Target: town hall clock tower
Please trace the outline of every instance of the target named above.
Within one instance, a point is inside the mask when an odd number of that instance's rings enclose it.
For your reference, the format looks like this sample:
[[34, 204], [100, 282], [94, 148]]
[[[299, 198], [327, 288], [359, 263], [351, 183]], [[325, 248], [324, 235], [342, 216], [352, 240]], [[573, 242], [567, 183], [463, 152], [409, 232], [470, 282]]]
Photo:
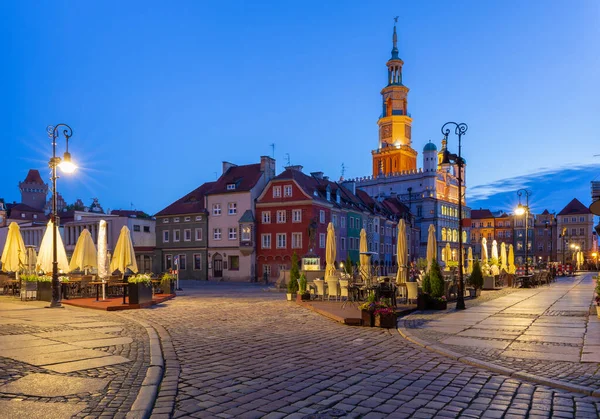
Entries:
[[416, 170], [417, 153], [411, 146], [411, 129], [412, 119], [407, 110], [407, 97], [409, 89], [402, 82], [402, 70], [403, 62], [398, 56], [396, 25], [394, 24], [392, 56], [387, 63], [388, 73], [387, 86], [382, 89], [382, 115], [378, 121], [379, 129], [379, 148], [372, 151], [373, 161], [373, 177]]

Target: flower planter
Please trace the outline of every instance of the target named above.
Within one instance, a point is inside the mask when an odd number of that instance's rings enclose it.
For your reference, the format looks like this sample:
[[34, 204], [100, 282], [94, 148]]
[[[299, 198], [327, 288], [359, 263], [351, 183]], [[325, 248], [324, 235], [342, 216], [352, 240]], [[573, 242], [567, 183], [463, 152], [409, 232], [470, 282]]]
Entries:
[[379, 315], [379, 314], [375, 316], [375, 324], [374, 322], [375, 327], [388, 328], [396, 328], [397, 324], [397, 319], [396, 314], [384, 315]]
[[147, 303], [152, 301], [152, 290], [151, 286], [145, 283], [129, 283], [128, 286], [129, 304], [142, 304]]
[[429, 309], [436, 310], [446, 310], [447, 308], [447, 301], [442, 301], [434, 299], [431, 299], [429, 303]]
[[296, 299], [296, 294], [288, 293], [286, 294], [287, 300], [288, 301], [294, 301], [295, 297]]
[[[45, 282], [37, 282], [37, 296], [37, 300], [51, 302], [52, 300], [52, 282], [48, 281], [43, 281]], [[36, 283], [31, 283], [31, 282], [26, 284], [28, 287], [30, 283], [35, 285]]]
[[375, 326], [374, 325], [374, 313], [371, 311], [365, 310], [361, 310], [361, 311], [362, 326], [371, 327]]
[[310, 301], [310, 293], [306, 292], [302, 293], [298, 293], [296, 296], [296, 301], [299, 302]]
[[429, 297], [427, 294], [419, 294], [417, 297], [417, 310], [426, 310], [428, 309]]
[[479, 289], [469, 288], [468, 291], [469, 291], [469, 295], [471, 298], [475, 298], [480, 296], [481, 294], [481, 290]]

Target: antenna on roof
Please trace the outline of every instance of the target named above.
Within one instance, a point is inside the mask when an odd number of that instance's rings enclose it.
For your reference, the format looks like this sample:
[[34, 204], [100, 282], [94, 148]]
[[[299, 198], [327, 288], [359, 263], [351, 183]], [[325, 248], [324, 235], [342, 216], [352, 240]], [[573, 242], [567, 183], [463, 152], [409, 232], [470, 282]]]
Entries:
[[275, 143], [271, 143], [273, 144], [270, 144], [270, 146], [272, 149], [272, 158], [275, 159]]
[[344, 178], [346, 167], [345, 169], [345, 165], [343, 162], [341, 165], [341, 180], [345, 179]]
[[290, 155], [289, 153], [286, 153], [287, 166], [291, 166], [291, 162]]

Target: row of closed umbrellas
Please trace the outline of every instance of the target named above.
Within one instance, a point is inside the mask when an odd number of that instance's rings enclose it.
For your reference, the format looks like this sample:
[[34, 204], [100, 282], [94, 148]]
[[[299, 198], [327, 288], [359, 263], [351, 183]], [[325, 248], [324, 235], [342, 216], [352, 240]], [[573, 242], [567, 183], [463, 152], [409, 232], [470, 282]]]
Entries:
[[[135, 273], [138, 272], [133, 245], [129, 229], [123, 225], [108, 267], [108, 263], [106, 221], [102, 220], [99, 223], [97, 250], [89, 231], [85, 229], [81, 232], [69, 263], [61, 236], [57, 233], [57, 255], [58, 269], [64, 273], [79, 270], [97, 269], [99, 278], [109, 277], [109, 268], [111, 273], [118, 270], [123, 273], [128, 269]], [[27, 266], [37, 272], [52, 273], [53, 253], [53, 234], [54, 226], [53, 222], [49, 221], [40, 245], [39, 252], [35, 255], [35, 250], [26, 248], [17, 223], [12, 222], [9, 227], [5, 245], [1, 256], [2, 270], [6, 272], [20, 272]]]

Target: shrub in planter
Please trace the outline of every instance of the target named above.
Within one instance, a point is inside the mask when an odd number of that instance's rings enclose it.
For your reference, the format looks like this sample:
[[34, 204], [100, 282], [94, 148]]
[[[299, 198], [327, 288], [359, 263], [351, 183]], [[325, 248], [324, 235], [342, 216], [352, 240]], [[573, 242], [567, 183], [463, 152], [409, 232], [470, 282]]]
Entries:
[[300, 275], [299, 272], [298, 257], [295, 251], [292, 256], [291, 264], [290, 275], [289, 281], [287, 285], [287, 293], [288, 301], [292, 301], [296, 293], [298, 293], [299, 287], [299, 279]]
[[431, 288], [431, 279], [430, 272], [427, 272], [423, 277], [421, 287], [422, 285], [422, 289], [423, 293], [428, 295], [431, 294], [432, 289]]
[[165, 272], [161, 278], [161, 280], [160, 287], [163, 293], [166, 293], [175, 294], [175, 287], [176, 275], [172, 274], [173, 273]]
[[442, 272], [439, 264], [436, 259], [433, 259], [431, 268], [429, 273], [431, 288], [430, 294], [432, 298], [441, 298], [444, 294], [445, 288], [445, 284]]
[[129, 277], [127, 281], [128, 283], [129, 304], [141, 304], [153, 301], [152, 300], [152, 285], [151, 280], [152, 274], [139, 274]]

